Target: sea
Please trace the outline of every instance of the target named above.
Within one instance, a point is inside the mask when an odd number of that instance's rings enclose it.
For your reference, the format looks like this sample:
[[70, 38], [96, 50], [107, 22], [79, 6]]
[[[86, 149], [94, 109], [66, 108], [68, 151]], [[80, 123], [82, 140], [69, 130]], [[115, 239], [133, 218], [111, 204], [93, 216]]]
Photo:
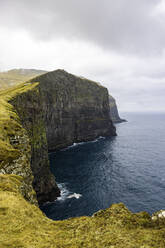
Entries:
[[146, 211], [151, 214], [161, 209], [165, 209], [165, 113], [123, 113], [121, 118], [125, 118], [127, 122], [116, 124], [117, 136], [109, 138], [102, 137], [90, 142], [75, 144], [61, 151], [49, 154], [51, 169], [61, 190], [61, 195], [56, 201], [47, 203], [41, 206], [41, 210], [50, 218], [56, 220], [62, 220], [68, 218], [79, 216], [90, 216], [95, 212], [101, 209], [105, 209], [109, 207], [113, 204], [123, 202], [129, 210], [135, 212]]

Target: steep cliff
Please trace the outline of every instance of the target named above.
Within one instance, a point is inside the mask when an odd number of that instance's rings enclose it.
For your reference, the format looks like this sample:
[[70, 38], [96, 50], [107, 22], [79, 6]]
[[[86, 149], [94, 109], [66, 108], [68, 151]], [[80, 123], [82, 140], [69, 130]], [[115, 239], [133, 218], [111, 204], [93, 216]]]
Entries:
[[[13, 69], [8, 71], [2, 72], [0, 72], [0, 90], [5, 89], [6, 89], [12, 86], [17, 85], [22, 82], [24, 82], [40, 75], [47, 73], [47, 71], [34, 69]], [[117, 107], [115, 99], [110, 95], [109, 96], [110, 114], [111, 120], [112, 118], [113, 123], [117, 123], [125, 121], [125, 120], [120, 118], [119, 116]]]
[[108, 93], [107, 89], [90, 80], [80, 78], [68, 73], [63, 70], [56, 70], [56, 71], [48, 73], [31, 80], [30, 82], [40, 82], [39, 87], [41, 103], [44, 114], [44, 120], [46, 124], [46, 130], [49, 150], [54, 150], [63, 148], [76, 142], [92, 140], [100, 136], [111, 136], [116, 134], [111, 120], [108, 115], [109, 110], [108, 99]]
[[125, 122], [126, 120], [120, 118], [118, 111], [117, 104], [116, 105], [116, 100], [110, 95], [109, 96], [110, 113], [110, 116], [114, 124], [115, 123]]
[[[54, 178], [49, 169], [48, 151], [60, 149], [77, 142], [92, 140], [100, 136], [109, 136], [116, 135], [115, 129], [109, 116], [109, 106], [108, 93], [107, 89], [94, 82], [74, 76], [62, 70], [58, 70], [37, 77], [25, 83], [13, 92], [12, 89], [3, 96], [10, 95], [8, 102], [13, 106], [18, 116], [20, 124], [26, 132], [31, 150], [31, 159], [30, 163], [32, 171], [34, 177], [33, 182], [33, 186], [36, 193], [39, 204], [56, 199], [59, 194], [59, 191]], [[14, 136], [14, 141], [13, 145], [17, 144], [24, 140], [20, 134]], [[12, 168], [13, 166], [3, 164], [2, 172], [6, 168]], [[12, 144], [13, 136], [9, 141], [11, 146]], [[17, 170], [14, 174], [19, 174]], [[19, 149], [22, 149], [20, 145]]]

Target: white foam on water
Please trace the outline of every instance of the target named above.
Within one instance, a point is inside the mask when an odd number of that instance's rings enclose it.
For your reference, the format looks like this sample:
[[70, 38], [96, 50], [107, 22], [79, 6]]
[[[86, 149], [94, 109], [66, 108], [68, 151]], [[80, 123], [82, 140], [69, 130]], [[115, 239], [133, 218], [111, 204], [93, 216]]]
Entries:
[[93, 143], [97, 142], [101, 139], [105, 139], [105, 137], [101, 136], [96, 139], [92, 141], [87, 142], [89, 143]]
[[78, 143], [73, 143], [73, 147], [74, 146], [82, 145], [88, 142], [80, 142]]
[[84, 142], [74, 143], [72, 144], [74, 145], [69, 146], [66, 148], [62, 149], [62, 151], [63, 151], [67, 150], [76, 146], [83, 145], [85, 144], [98, 142], [100, 139], [105, 139], [105, 137], [101, 136], [96, 139], [91, 141]]
[[79, 143], [73, 143], [73, 145], [67, 147], [61, 150], [63, 151], [67, 150], [76, 146], [82, 145], [88, 142], [81, 142]]
[[67, 188], [65, 183], [59, 183], [57, 184], [61, 192], [61, 194], [57, 199], [57, 201], [66, 201], [64, 200], [74, 198], [79, 199], [81, 196], [82, 198], [82, 195], [77, 193], [70, 192]]
[[73, 198], [80, 199], [78, 198], [82, 197], [82, 195], [77, 193], [74, 193], [70, 195], [66, 198], [70, 198], [68, 199]]
[[57, 201], [62, 201], [66, 200], [70, 192], [69, 191], [67, 188], [65, 183], [58, 183], [60, 184], [57, 183], [58, 186], [60, 190], [61, 194], [57, 199]]

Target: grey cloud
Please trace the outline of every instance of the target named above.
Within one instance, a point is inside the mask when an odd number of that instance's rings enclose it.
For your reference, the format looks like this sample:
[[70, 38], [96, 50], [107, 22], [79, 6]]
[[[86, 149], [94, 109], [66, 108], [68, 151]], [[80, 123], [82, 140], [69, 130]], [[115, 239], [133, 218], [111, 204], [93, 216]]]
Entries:
[[[161, 13], [156, 13], [156, 9], [161, 0], [66, 0], [49, 0], [45, 1], [41, 0], [0, 0], [0, 29], [2, 29], [0, 42], [1, 55], [0, 68], [25, 67], [31, 67], [52, 70], [58, 66], [63, 68], [75, 74], [84, 76], [103, 83], [115, 97], [121, 110], [148, 110], [152, 109], [159, 110], [164, 110], [165, 102], [164, 98], [165, 88], [165, 10]], [[22, 31], [28, 32], [27, 36]], [[24, 37], [20, 42], [19, 38]], [[8, 31], [3, 32], [3, 28]], [[14, 40], [14, 44], [9, 40]]]
[[146, 112], [147, 111], [165, 111], [164, 104], [164, 91], [161, 91], [161, 89], [156, 89], [158, 90], [153, 91], [149, 89], [148, 91], [142, 91], [134, 89], [133, 91], [133, 89], [130, 91], [120, 91], [115, 92], [114, 90], [114, 95], [117, 101], [119, 108], [120, 111], [125, 111], [125, 110], [137, 112], [136, 111]]
[[165, 27], [157, 16], [153, 15], [153, 12], [160, 0], [101, 0], [103, 1], [97, 0], [68, 0], [70, 1], [62, 0], [50, 0], [44, 1], [40, 0], [36, 1], [28, 0], [1, 0], [0, 7], [0, 25], [4, 25], [10, 27], [24, 29], [31, 33], [36, 38], [40, 40], [55, 39], [61, 38], [78, 39], [95, 43], [105, 49], [111, 49], [126, 53], [133, 53], [141, 55], [160, 53], [164, 47], [165, 41]]

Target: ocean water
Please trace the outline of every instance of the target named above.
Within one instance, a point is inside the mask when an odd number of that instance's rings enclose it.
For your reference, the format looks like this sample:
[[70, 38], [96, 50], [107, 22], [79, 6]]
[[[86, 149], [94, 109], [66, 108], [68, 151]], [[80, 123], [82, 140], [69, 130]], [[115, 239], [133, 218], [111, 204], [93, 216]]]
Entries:
[[121, 116], [125, 118], [129, 121], [116, 125], [118, 136], [111, 138], [100, 138], [95, 141], [91, 142], [76, 144], [62, 151], [50, 154], [50, 159], [51, 169], [55, 176], [62, 193], [60, 197], [54, 202], [46, 204], [41, 208], [49, 218], [57, 220], [76, 216], [91, 215], [98, 210], [107, 208], [112, 204], [122, 202], [133, 212], [146, 211], [151, 214], [156, 211], [161, 209], [165, 209], [165, 114], [143, 113], [144, 114], [126, 113]]

